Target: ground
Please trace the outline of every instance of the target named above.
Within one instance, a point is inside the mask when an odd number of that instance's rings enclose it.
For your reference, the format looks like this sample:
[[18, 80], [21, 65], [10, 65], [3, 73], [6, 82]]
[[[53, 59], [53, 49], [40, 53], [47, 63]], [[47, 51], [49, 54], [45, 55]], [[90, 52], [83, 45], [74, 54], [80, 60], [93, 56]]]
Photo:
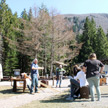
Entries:
[[[91, 102], [90, 99], [77, 99], [73, 102], [69, 101], [66, 101], [66, 96], [67, 98], [70, 93], [69, 90], [70, 88], [68, 86], [70, 82], [68, 81], [70, 80], [63, 80], [61, 88], [55, 88], [55, 85], [53, 86], [54, 90], [47, 88], [39, 88], [40, 93], [35, 93], [37, 94], [33, 95], [30, 94], [28, 89], [26, 89], [25, 93], [21, 92], [23, 91], [22, 88], [18, 88], [18, 92], [16, 93], [12, 92], [12, 86], [9, 85], [11, 84], [6, 85], [0, 83], [0, 108], [37, 108], [35, 107], [40, 108], [87, 108], [108, 108], [108, 85], [100, 86], [101, 89], [102, 99], [99, 103], [98, 101]], [[53, 82], [50, 82], [50, 86], [51, 84]], [[5, 83], [7, 84], [7, 82]]]

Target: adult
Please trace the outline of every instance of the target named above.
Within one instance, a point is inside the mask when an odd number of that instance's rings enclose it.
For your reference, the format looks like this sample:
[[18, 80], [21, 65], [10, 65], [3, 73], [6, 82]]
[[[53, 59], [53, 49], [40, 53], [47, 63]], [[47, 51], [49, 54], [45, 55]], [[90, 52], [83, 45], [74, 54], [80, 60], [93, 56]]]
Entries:
[[56, 83], [56, 87], [58, 87], [58, 83], [59, 83], [59, 87], [61, 87], [61, 86], [63, 75], [66, 71], [62, 68], [62, 65], [60, 65], [56, 70], [56, 80], [57, 78]]
[[38, 70], [41, 69], [45, 69], [43, 67], [39, 67], [38, 64], [38, 60], [35, 58], [33, 61], [32, 65], [31, 66], [31, 81], [32, 81], [30, 93], [33, 94], [34, 94], [33, 91], [35, 85], [35, 93], [39, 92], [38, 91], [38, 82], [39, 74]]
[[[96, 54], [95, 53], [91, 53], [88, 60], [85, 61], [84, 65], [85, 69], [87, 69], [86, 73], [86, 77], [89, 84], [90, 89], [91, 101], [94, 101], [95, 96], [94, 93], [94, 89], [93, 91], [95, 85], [97, 96], [98, 96], [98, 100], [96, 101], [100, 101], [101, 99], [100, 86], [99, 88], [100, 82], [100, 78], [99, 74], [103, 72], [104, 66], [102, 62], [98, 60], [97, 59]], [[100, 66], [100, 70], [99, 68]]]
[[75, 78], [70, 77], [71, 89], [71, 95], [65, 100], [69, 100], [73, 101], [74, 99], [74, 95], [77, 95], [77, 98], [80, 92], [79, 89], [80, 91], [80, 87], [83, 87], [88, 85], [88, 83], [86, 79], [86, 77], [85, 70], [83, 66], [81, 66], [80, 70], [82, 70], [78, 72], [76, 76], [73, 77]]

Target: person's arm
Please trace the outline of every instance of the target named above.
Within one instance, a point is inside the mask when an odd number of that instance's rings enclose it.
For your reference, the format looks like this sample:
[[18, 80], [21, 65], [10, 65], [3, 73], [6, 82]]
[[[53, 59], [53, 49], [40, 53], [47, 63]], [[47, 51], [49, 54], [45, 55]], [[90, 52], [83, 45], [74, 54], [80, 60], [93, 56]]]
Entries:
[[80, 78], [81, 76], [80, 72], [78, 72], [76, 76], [73, 78], [76, 80]]
[[100, 72], [101, 74], [103, 71], [104, 67], [105, 66], [101, 67]]
[[104, 64], [100, 61], [99, 67], [100, 65], [101, 69], [100, 67], [100, 73], [102, 73], [104, 68]]
[[86, 60], [83, 66], [83, 72], [85, 72], [86, 74], [87, 69], [87, 65]]
[[63, 74], [67, 73], [66, 72], [62, 67]]
[[40, 70], [45, 68], [43, 67], [36, 67], [32, 66], [32, 70]]

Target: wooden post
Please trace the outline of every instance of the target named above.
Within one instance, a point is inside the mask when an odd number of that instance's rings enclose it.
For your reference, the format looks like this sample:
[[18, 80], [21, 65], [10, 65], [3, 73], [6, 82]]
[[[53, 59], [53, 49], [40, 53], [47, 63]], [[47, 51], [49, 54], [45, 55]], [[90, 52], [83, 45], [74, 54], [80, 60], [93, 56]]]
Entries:
[[13, 92], [16, 92], [17, 90], [17, 83], [15, 79], [14, 81], [13, 88]]
[[53, 78], [52, 81], [52, 86], [54, 86], [54, 76], [51, 78]]

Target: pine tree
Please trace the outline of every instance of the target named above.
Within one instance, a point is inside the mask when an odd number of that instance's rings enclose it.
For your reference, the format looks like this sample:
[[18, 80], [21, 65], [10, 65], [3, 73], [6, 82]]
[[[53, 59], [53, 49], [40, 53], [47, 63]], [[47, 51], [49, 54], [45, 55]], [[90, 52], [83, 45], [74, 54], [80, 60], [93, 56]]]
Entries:
[[28, 20], [28, 16], [25, 8], [24, 10], [21, 14], [21, 18], [25, 19], [23, 20]]
[[98, 59], [104, 59], [108, 57], [108, 40], [101, 26], [97, 29], [96, 39], [95, 44], [96, 44], [95, 47], [95, 51], [97, 55]]
[[95, 44], [94, 45], [95, 41], [95, 39], [94, 41], [96, 34], [96, 25], [93, 19], [90, 21], [91, 20], [87, 17], [84, 25], [84, 29], [81, 40], [83, 44], [79, 54], [78, 57], [78, 62], [83, 62], [87, 59], [88, 59], [89, 54], [95, 51], [95, 49], [93, 48]]
[[83, 62], [87, 59], [88, 59], [89, 54], [95, 52], [98, 58], [99, 59], [103, 59], [107, 57], [108, 57], [108, 41], [107, 37], [104, 32], [102, 28], [103, 27], [98, 27], [100, 28], [96, 29], [96, 24], [94, 20], [93, 21], [93, 17], [91, 20], [87, 18], [86, 17], [86, 21], [84, 25], [84, 30], [82, 35], [80, 39], [79, 37], [80, 40], [83, 44], [81, 50], [80, 48], [80, 52], [78, 56], [74, 58], [74, 62], [76, 59], [76, 62]]
[[[25, 72], [29, 73], [30, 71], [30, 66], [31, 58], [34, 59], [27, 53], [30, 53], [30, 50], [28, 49], [33, 49], [31, 47], [27, 48], [29, 47], [26, 47], [26, 43], [24, 42], [29, 42], [27, 41], [31, 40], [32, 33], [31, 35], [29, 32], [29, 37], [25, 35], [28, 34], [29, 31], [26, 31], [26, 27], [27, 28], [29, 29], [30, 25], [29, 27], [30, 21], [32, 20], [32, 16], [33, 18], [31, 7], [28, 14], [27, 13], [25, 9], [24, 10], [21, 14], [21, 16], [19, 24], [19, 28], [18, 37], [19, 35], [18, 40], [18, 41], [17, 45], [18, 43], [17, 47], [19, 52], [18, 55], [19, 63], [19, 67], [21, 70], [21, 72]], [[25, 52], [26, 50], [26, 54]]]
[[1, 21], [0, 26], [0, 31], [3, 37], [3, 65], [4, 75], [10, 75], [10, 77], [13, 73], [13, 69], [17, 66], [18, 61], [17, 58], [17, 53], [15, 49], [16, 49], [15, 45], [11, 46], [11, 45], [8, 40], [10, 39], [15, 41], [16, 39], [15, 33], [14, 31], [14, 27], [17, 25], [13, 25], [16, 23], [14, 22], [15, 20], [13, 17], [11, 10], [5, 2], [5, 0], [2, 0], [0, 4], [0, 23]]
[[31, 21], [33, 17], [32, 9], [30, 8], [28, 15], [28, 20]]

